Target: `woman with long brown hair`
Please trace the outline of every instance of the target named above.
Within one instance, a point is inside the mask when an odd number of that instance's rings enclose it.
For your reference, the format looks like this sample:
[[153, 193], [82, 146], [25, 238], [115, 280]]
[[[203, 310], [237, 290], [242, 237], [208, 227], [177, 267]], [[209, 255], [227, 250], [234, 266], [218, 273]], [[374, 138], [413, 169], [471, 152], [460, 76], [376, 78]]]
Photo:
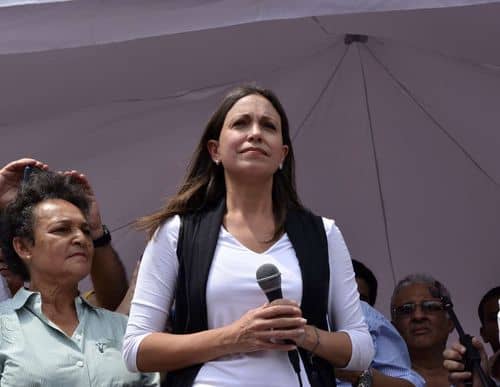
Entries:
[[[151, 239], [143, 255], [124, 344], [124, 358], [130, 370], [167, 371], [167, 386], [290, 386], [302, 384], [306, 386], [334, 385], [333, 366], [360, 370], [368, 367], [373, 353], [372, 342], [363, 318], [350, 257], [340, 232], [332, 220], [315, 216], [301, 205], [295, 190], [293, 151], [286, 114], [277, 97], [269, 90], [249, 86], [237, 88], [229, 93], [209, 121], [191, 162], [184, 183], [163, 209], [140, 220], [139, 225], [149, 231]], [[266, 263], [273, 263], [282, 274], [284, 298], [268, 303], [255, 278], [256, 269]], [[299, 349], [300, 361], [292, 367], [287, 352]], [[165, 333], [165, 326], [172, 317], [173, 330]], [[175, 299], [175, 311], [173, 319], [170, 312]]]

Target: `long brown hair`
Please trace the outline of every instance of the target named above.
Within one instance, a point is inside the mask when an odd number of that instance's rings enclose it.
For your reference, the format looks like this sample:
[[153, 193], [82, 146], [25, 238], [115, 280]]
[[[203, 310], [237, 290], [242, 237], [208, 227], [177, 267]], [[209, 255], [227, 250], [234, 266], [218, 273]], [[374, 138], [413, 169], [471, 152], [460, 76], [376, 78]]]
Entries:
[[166, 220], [175, 215], [181, 215], [193, 212], [202, 211], [215, 205], [225, 197], [226, 190], [223, 167], [214, 163], [207, 148], [208, 140], [218, 140], [222, 129], [225, 118], [228, 112], [238, 100], [249, 95], [260, 95], [267, 99], [277, 111], [281, 120], [283, 144], [288, 146], [288, 153], [283, 163], [283, 167], [274, 174], [272, 192], [273, 211], [276, 227], [273, 240], [277, 239], [283, 232], [288, 208], [303, 208], [296, 192], [295, 177], [294, 155], [290, 136], [288, 119], [284, 110], [276, 95], [272, 91], [255, 86], [254, 85], [236, 87], [226, 95], [219, 107], [212, 115], [206, 126], [202, 137], [189, 164], [185, 179], [177, 193], [167, 201], [163, 208], [153, 214], [142, 217], [135, 223], [139, 229], [146, 230], [151, 238], [158, 227], [162, 225]]

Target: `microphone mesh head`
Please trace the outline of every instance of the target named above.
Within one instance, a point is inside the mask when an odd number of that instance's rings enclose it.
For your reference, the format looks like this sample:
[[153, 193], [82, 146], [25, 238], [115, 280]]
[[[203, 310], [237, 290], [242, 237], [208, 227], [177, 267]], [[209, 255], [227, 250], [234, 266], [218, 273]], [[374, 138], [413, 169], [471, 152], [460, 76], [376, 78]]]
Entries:
[[279, 270], [275, 265], [268, 263], [262, 265], [257, 269], [256, 274], [256, 278], [258, 283], [261, 288], [265, 293], [281, 288], [281, 274]]

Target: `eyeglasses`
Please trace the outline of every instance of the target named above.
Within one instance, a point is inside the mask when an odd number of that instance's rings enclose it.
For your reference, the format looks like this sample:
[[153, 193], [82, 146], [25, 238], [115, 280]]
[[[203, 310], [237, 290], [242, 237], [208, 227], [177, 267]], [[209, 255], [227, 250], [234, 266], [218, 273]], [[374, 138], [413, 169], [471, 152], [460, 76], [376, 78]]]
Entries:
[[441, 301], [433, 300], [427, 300], [420, 303], [406, 303], [400, 306], [394, 307], [391, 310], [392, 314], [397, 317], [407, 317], [411, 315], [416, 311], [417, 307], [420, 307], [421, 311], [426, 314], [431, 314], [443, 311], [444, 307]]

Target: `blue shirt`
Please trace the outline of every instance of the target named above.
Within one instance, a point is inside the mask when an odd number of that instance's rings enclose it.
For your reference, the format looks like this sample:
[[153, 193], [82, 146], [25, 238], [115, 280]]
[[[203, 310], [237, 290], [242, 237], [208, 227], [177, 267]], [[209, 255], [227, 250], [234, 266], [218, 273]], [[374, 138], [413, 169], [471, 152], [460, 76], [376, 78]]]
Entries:
[[[406, 344], [393, 325], [382, 314], [365, 302], [361, 301], [362, 310], [371, 335], [375, 350], [375, 354], [370, 367], [388, 376], [404, 379], [412, 383], [417, 387], [425, 387], [425, 380], [417, 373], [411, 369], [411, 361]], [[344, 382], [337, 380], [337, 387], [351, 387], [351, 383]]]
[[47, 387], [105, 387], [159, 386], [159, 374], [129, 373], [121, 357], [121, 348], [126, 325], [126, 316], [99, 308], [94, 307], [86, 302], [80, 297], [74, 299], [79, 322], [72, 336], [68, 336], [56, 325], [46, 318], [43, 313], [40, 293], [33, 292], [21, 288], [13, 298], [0, 304], [0, 386]]

